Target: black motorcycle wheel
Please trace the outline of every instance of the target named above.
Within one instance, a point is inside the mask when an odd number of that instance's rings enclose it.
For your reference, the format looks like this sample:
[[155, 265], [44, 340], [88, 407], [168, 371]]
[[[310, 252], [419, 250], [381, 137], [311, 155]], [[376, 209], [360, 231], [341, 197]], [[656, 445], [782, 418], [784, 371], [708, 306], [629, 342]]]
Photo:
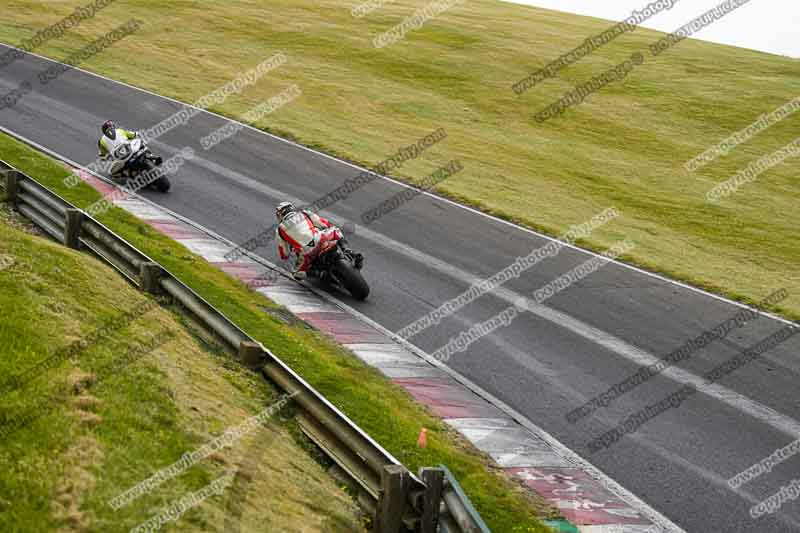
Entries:
[[158, 192], [162, 193], [166, 193], [171, 189], [171, 184], [167, 177], [161, 177], [153, 183]]
[[339, 259], [334, 266], [335, 274], [340, 283], [351, 293], [353, 297], [359, 300], [364, 300], [369, 296], [370, 289], [360, 272], [353, 267], [347, 260]]
[[[168, 193], [172, 185], [166, 176], [162, 176], [149, 184], [148, 187], [151, 187], [161, 193]], [[151, 160], [145, 158], [142, 161], [143, 165], [142, 172], [148, 172], [155, 171], [157, 167]]]

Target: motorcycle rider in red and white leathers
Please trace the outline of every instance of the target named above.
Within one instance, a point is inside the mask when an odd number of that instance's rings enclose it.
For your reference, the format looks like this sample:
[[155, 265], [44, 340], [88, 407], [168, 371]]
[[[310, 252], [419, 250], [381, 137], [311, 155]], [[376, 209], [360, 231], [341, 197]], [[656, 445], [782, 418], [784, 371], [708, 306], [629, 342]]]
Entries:
[[[345, 251], [352, 253], [347, 246], [347, 242], [340, 229], [331, 224], [328, 220], [311, 211], [303, 210], [298, 210], [289, 202], [281, 202], [276, 209], [276, 216], [278, 220], [275, 237], [278, 254], [282, 260], [288, 259], [292, 253], [296, 254], [296, 259], [293, 271], [293, 277], [298, 280], [304, 280], [315, 256], [314, 252], [326, 233], [332, 232], [331, 236], [339, 241]], [[360, 254], [355, 254], [358, 269], [363, 259]]]

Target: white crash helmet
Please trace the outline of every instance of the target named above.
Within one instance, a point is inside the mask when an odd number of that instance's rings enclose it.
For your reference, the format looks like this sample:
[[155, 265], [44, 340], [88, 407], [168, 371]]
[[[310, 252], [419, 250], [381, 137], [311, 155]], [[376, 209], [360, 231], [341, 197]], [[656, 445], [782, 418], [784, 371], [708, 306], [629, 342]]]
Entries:
[[286, 216], [290, 213], [295, 211], [295, 208], [291, 202], [281, 202], [276, 208], [275, 213], [277, 218], [279, 222], [282, 222]]

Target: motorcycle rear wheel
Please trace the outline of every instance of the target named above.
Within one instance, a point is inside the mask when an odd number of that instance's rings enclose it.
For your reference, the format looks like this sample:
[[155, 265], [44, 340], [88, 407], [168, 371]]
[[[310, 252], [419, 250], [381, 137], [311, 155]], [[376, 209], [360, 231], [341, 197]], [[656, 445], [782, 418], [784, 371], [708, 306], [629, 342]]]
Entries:
[[360, 272], [353, 267], [348, 261], [341, 259], [333, 266], [336, 276], [341, 284], [358, 300], [364, 300], [369, 296], [370, 288]]

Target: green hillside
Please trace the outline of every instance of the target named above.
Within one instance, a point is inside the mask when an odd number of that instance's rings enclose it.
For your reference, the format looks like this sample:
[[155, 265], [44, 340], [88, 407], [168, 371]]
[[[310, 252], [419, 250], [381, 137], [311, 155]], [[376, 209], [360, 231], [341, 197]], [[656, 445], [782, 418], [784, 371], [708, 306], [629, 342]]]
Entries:
[[[303, 531], [359, 531], [360, 515], [353, 502], [291, 436], [291, 406], [275, 414], [264, 428], [246, 435], [231, 448], [223, 449], [116, 511], [108, 501], [233, 427], [275, 403], [279, 395], [254, 374], [228, 362], [227, 356], [209, 347], [184, 326], [183, 319], [137, 291], [107, 265], [22, 230], [27, 227], [0, 202], [0, 377], [0, 494], [0, 530], [17, 532], [70, 531], [129, 531], [190, 494], [199, 491], [228, 472], [237, 476], [226, 490], [191, 509], [173, 523], [169, 531], [220, 531], [224, 523], [237, 524], [241, 533], [263, 531], [264, 523], [281, 531], [299, 531], [298, 522], [308, 526]], [[266, 491], [274, 495], [267, 500], [261, 497]]]
[[[289, 62], [214, 110], [236, 117], [296, 82], [304, 95], [257, 125], [358, 162], [374, 165], [396, 149], [441, 126], [449, 136], [419, 159], [404, 166], [400, 177], [413, 181], [453, 157], [463, 162], [465, 170], [438, 187], [442, 193], [554, 234], [614, 204], [624, 216], [591, 236], [588, 245], [601, 248], [625, 236], [637, 242], [631, 261], [737, 298], [755, 300], [782, 286], [791, 292], [779, 311], [800, 318], [800, 284], [795, 267], [800, 251], [794, 231], [799, 212], [794, 159], [775, 167], [716, 205], [705, 201], [706, 192], [755, 160], [782, 147], [798, 136], [796, 114], [692, 174], [683, 168], [686, 161], [800, 94], [799, 61], [732, 47], [686, 40], [654, 58], [648, 49], [662, 34], [641, 29], [625, 34], [518, 97], [511, 85], [609, 26], [610, 22], [490, 0], [465, 1], [407, 34], [402, 41], [376, 50], [372, 40], [427, 3], [398, 0], [357, 18], [350, 14], [356, 1], [324, 0], [277, 0], [266, 5], [256, 0], [117, 1], [61, 38], [47, 43], [36, 51], [60, 59], [133, 16], [144, 22], [142, 30], [87, 61], [85, 68], [167, 95], [192, 102], [278, 51], [286, 53]], [[16, 43], [71, 12], [81, 1], [44, 2], [15, 0], [0, 21], [0, 41]], [[638, 53], [646, 60], [625, 78], [603, 88], [560, 116], [540, 124], [533, 116], [573, 88]]]

